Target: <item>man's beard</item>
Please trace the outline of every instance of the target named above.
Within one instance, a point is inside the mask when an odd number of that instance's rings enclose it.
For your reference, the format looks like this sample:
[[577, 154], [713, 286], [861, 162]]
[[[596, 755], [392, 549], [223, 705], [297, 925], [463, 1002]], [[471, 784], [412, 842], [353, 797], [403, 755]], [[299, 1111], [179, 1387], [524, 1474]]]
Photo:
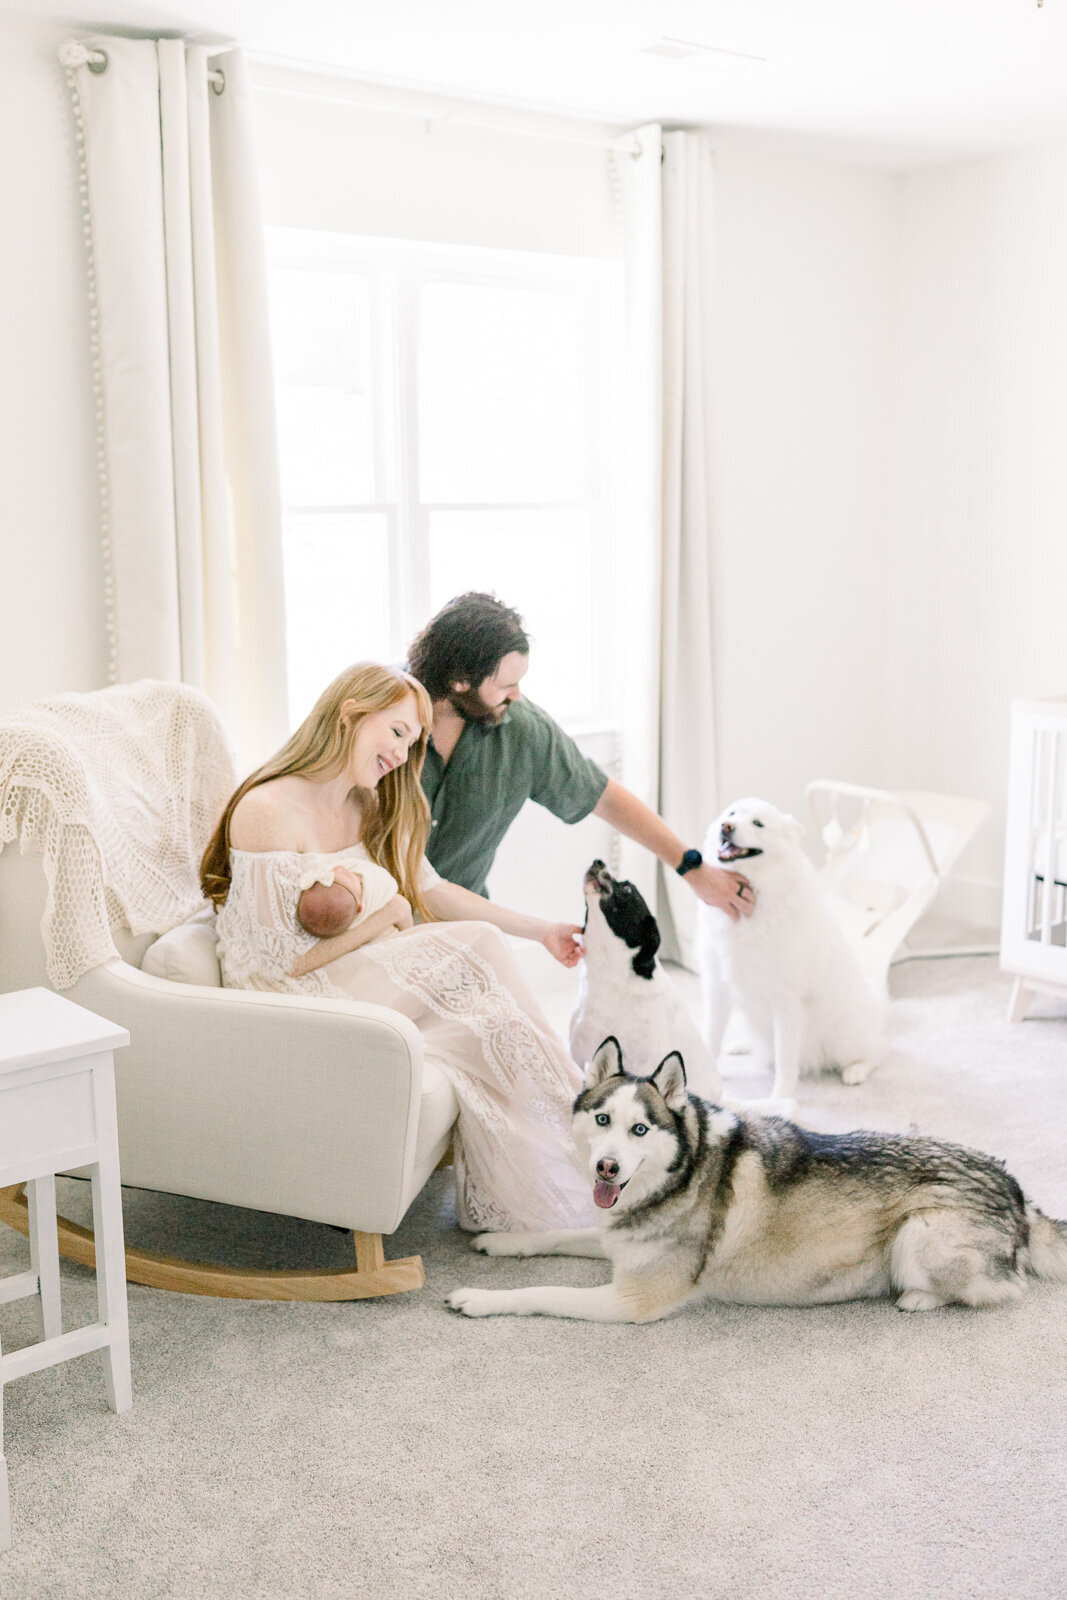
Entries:
[[490, 727], [499, 724], [509, 709], [509, 702], [505, 701], [495, 709], [487, 706], [477, 690], [472, 689], [460, 692], [454, 691], [448, 697], [454, 709], [466, 720], [485, 727]]

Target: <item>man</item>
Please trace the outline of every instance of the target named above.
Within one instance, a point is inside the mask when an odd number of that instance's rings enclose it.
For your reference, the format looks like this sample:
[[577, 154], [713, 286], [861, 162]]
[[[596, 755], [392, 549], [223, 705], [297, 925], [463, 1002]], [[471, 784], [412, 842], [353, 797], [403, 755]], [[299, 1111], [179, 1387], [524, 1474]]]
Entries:
[[529, 665], [529, 642], [519, 615], [490, 594], [472, 592], [454, 598], [428, 623], [409, 648], [409, 670], [425, 685], [433, 703], [434, 723], [421, 779], [433, 816], [427, 856], [441, 875], [482, 895], [498, 846], [527, 798], [543, 805], [566, 823], [576, 823], [591, 812], [650, 851], [681, 876], [703, 902], [720, 907], [734, 919], [752, 911], [754, 894], [745, 877], [705, 861], [631, 792], [604, 774], [542, 709], [522, 696], [520, 685]]

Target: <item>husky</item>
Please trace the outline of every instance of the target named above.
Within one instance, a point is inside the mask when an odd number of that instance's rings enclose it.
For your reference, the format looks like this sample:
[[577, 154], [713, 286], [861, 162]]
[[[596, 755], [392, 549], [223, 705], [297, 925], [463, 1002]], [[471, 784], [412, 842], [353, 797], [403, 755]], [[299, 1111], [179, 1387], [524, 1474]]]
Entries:
[[743, 799], [728, 808], [709, 827], [703, 853], [727, 866], [741, 865], [756, 892], [753, 913], [734, 923], [722, 910], [702, 904], [698, 907], [697, 960], [702, 986], [705, 1044], [717, 1061], [729, 1017], [735, 1008], [742, 1013], [758, 1043], [774, 1055], [774, 1085], [764, 1109], [790, 1110], [800, 1074], [835, 1067], [847, 1085], [861, 1084], [884, 1056], [884, 1000], [869, 983], [846, 936], [823, 897], [813, 867], [800, 846], [801, 824], [762, 799]]
[[836, 1135], [814, 1133], [782, 1119], [719, 1108], [687, 1093], [683, 1059], [672, 1051], [648, 1078], [627, 1073], [617, 1040], [608, 1037], [595, 1053], [573, 1111], [573, 1129], [601, 1214], [601, 1226], [572, 1232], [481, 1234], [471, 1248], [496, 1256], [560, 1255], [606, 1257], [613, 1265], [613, 1279], [600, 1287], [533, 1287], [500, 1292], [460, 1287], [447, 1296], [447, 1304], [468, 1316], [541, 1314], [604, 1322], [654, 1322], [695, 1300], [793, 1307], [891, 1295], [900, 1311], [925, 1312], [950, 1304], [987, 1308], [1018, 1299], [1029, 1276], [1067, 1282], [1067, 1222], [1052, 1220], [1031, 1204], [1001, 1162], [981, 1153], [934, 1139], [862, 1131]]
[[718, 1100], [722, 1085], [715, 1059], [704, 1044], [694, 1022], [656, 956], [660, 943], [659, 926], [634, 883], [614, 879], [602, 860], [595, 859], [584, 876], [583, 887], [586, 909], [578, 999], [570, 1024], [570, 1051], [575, 1064], [584, 1069], [607, 1034], [617, 1036], [627, 1059], [638, 1073], [647, 1073], [672, 1050], [682, 1051], [694, 1089], [707, 1099]]

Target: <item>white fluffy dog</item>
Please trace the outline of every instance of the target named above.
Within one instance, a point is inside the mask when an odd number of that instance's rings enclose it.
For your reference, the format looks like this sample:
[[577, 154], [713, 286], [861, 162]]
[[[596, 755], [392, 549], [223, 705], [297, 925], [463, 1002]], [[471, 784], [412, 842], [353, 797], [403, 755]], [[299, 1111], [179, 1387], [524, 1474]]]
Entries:
[[658, 926], [636, 886], [625, 880], [615, 880], [602, 861], [595, 859], [585, 876], [583, 890], [587, 906], [583, 958], [579, 971], [579, 997], [570, 1025], [570, 1050], [575, 1063], [585, 1068], [607, 1036], [615, 1037], [636, 1074], [651, 1074], [665, 1055], [677, 1050], [684, 1058], [686, 1076], [694, 1093], [718, 1102], [722, 1088], [717, 1065], [673, 985], [655, 957], [661, 941]]
[[710, 825], [704, 845], [705, 859], [736, 867], [751, 881], [756, 897], [753, 913], [733, 923], [723, 911], [701, 904], [698, 913], [697, 953], [704, 1000], [705, 1039], [716, 1061], [732, 1009], [741, 1011], [758, 1043], [774, 1053], [774, 1102], [791, 1101], [800, 1073], [834, 1067], [848, 1084], [861, 1084], [883, 1056], [883, 1003], [866, 978], [846, 937], [824, 900], [813, 867], [800, 846], [801, 825], [764, 800], [744, 798], [728, 808]]

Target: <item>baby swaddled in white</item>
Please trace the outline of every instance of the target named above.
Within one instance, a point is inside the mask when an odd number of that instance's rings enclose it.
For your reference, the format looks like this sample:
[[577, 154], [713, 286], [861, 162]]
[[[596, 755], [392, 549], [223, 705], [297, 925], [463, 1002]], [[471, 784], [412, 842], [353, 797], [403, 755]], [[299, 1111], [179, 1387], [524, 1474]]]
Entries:
[[385, 908], [398, 893], [398, 885], [389, 872], [364, 857], [354, 858], [351, 867], [336, 861], [332, 855], [310, 856], [308, 867], [298, 882], [300, 894], [297, 906], [297, 919], [302, 927], [318, 939], [336, 936], [376, 912]]

